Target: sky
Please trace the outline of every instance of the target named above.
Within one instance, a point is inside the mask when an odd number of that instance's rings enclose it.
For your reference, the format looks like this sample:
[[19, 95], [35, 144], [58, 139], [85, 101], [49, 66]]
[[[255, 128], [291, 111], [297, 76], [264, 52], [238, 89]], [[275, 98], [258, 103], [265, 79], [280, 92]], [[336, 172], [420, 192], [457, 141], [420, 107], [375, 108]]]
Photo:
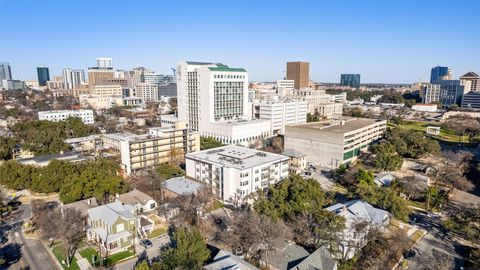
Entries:
[[49, 67], [51, 76], [60, 75], [62, 69], [68, 67], [85, 69], [96, 64], [95, 57], [113, 57], [114, 68], [127, 70], [141, 65], [159, 73], [172, 74], [170, 69], [182, 60], [217, 62], [248, 69], [250, 81], [272, 81], [284, 78], [287, 61], [310, 61], [310, 78], [318, 82], [339, 82], [341, 73], [360, 73], [362, 83], [412, 83], [418, 81], [428, 81], [431, 67], [439, 65], [452, 68], [455, 79], [469, 71], [480, 73], [480, 20], [478, 16], [480, 0], [254, 0], [44, 0], [0, 0], [0, 61], [10, 62], [14, 79], [28, 80], [36, 78], [36, 67], [41, 65]]

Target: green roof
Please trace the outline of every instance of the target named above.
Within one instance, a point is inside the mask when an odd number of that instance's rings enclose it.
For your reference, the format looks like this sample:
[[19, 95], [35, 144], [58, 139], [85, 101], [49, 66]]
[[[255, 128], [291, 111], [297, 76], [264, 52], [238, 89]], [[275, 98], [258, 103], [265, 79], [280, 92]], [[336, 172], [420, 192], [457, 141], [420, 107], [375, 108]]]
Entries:
[[243, 68], [230, 68], [229, 66], [221, 64], [217, 64], [217, 66], [215, 67], [209, 67], [209, 70], [212, 71], [216, 71], [233, 72], [248, 72]]

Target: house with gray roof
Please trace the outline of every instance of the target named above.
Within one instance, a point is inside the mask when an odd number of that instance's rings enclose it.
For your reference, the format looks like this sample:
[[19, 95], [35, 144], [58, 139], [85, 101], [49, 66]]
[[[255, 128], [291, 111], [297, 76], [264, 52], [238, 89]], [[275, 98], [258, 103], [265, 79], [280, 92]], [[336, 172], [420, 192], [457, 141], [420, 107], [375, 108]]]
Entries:
[[229, 252], [224, 250], [220, 250], [215, 256], [212, 262], [204, 266], [204, 270], [258, 270], [258, 268], [245, 261], [239, 257]]
[[166, 198], [174, 198], [180, 196], [186, 196], [191, 194], [196, 193], [205, 186], [198, 182], [188, 179], [184, 177], [176, 177], [164, 181], [161, 185], [162, 185], [162, 195]]
[[377, 175], [374, 179], [374, 183], [378, 185], [379, 186], [390, 186], [395, 179], [397, 179], [397, 177], [393, 174], [389, 172], [385, 172]]
[[366, 243], [366, 236], [370, 230], [374, 228], [381, 229], [385, 228], [389, 223], [390, 213], [384, 210], [374, 207], [368, 203], [361, 200], [353, 200], [343, 203], [339, 203], [326, 208], [324, 209], [344, 218], [345, 220], [345, 228], [342, 233], [343, 237], [343, 243], [337, 248], [339, 249], [337, 253], [333, 255], [342, 259], [351, 259], [355, 254], [358, 248], [363, 247]]
[[123, 204], [119, 201], [117, 201], [112, 203], [88, 209], [87, 212], [87, 239], [99, 243], [102, 251], [106, 251], [110, 254], [126, 250], [135, 244], [135, 240], [146, 236], [145, 228], [152, 229], [154, 224], [153, 221], [144, 216], [137, 215], [135, 207], [129, 204]]
[[158, 205], [156, 201], [150, 196], [136, 189], [134, 189], [126, 193], [118, 195], [117, 193], [116, 198], [116, 200], [118, 200], [124, 204], [128, 204], [133, 206], [136, 208], [137, 214], [139, 214], [151, 212], [156, 210]]
[[312, 253], [310, 253], [304, 248], [292, 242], [288, 241], [283, 243], [283, 246], [275, 248], [270, 254], [269, 259], [269, 269], [282, 270], [337, 270], [337, 264], [328, 251], [323, 247], [316, 250]]

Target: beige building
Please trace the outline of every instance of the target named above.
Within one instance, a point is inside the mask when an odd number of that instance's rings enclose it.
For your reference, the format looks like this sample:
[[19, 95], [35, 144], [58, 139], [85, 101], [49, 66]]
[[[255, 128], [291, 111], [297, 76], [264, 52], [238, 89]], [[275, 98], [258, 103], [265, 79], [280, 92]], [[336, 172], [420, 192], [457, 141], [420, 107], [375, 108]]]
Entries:
[[307, 162], [306, 157], [307, 156], [302, 153], [299, 152], [292, 149], [285, 149], [285, 151], [281, 154], [287, 156], [290, 158], [289, 163], [289, 172], [295, 174], [300, 174], [303, 172], [302, 171], [306, 170]]
[[114, 96], [117, 97], [121, 97], [122, 95], [122, 86], [120, 85], [93, 85], [89, 87], [91, 88], [91, 94], [96, 95], [102, 97], [110, 97]]
[[325, 104], [320, 104], [316, 105], [315, 109], [315, 113], [319, 115], [320, 117], [329, 119], [333, 118], [340, 117], [342, 116], [343, 108], [343, 104], [341, 103], [323, 103]]
[[309, 87], [309, 62], [304, 62], [299, 61], [295, 62], [287, 62], [287, 80], [294, 80], [294, 88], [296, 89], [300, 89]]
[[354, 162], [358, 157], [362, 151], [367, 150], [369, 145], [373, 142], [381, 138], [386, 129], [386, 120], [351, 118], [346, 118], [339, 120], [334, 120], [287, 126], [285, 137], [285, 149], [292, 149], [304, 153], [309, 161], [320, 166], [327, 166], [333, 169], [343, 164]]
[[101, 85], [111, 83], [111, 80], [114, 79], [114, 71], [111, 69], [104, 69], [90, 68], [88, 71], [88, 82], [90, 86]]
[[151, 168], [161, 164], [172, 162], [176, 163], [184, 159], [185, 154], [200, 151], [200, 137], [198, 133], [190, 132], [187, 127], [186, 122], [177, 122], [174, 127], [162, 127], [150, 128], [148, 134], [132, 136], [121, 138], [120, 143], [121, 160], [127, 174], [147, 168]]
[[480, 91], [480, 76], [473, 72], [469, 72], [460, 77], [461, 85], [465, 86], [464, 93], [468, 93], [470, 91]]
[[316, 107], [321, 104], [326, 104], [331, 103], [332, 97], [332, 95], [327, 94], [324, 90], [302, 89], [298, 90], [293, 91], [293, 98], [297, 100], [306, 101], [308, 104], [308, 113], [314, 114], [315, 112]]

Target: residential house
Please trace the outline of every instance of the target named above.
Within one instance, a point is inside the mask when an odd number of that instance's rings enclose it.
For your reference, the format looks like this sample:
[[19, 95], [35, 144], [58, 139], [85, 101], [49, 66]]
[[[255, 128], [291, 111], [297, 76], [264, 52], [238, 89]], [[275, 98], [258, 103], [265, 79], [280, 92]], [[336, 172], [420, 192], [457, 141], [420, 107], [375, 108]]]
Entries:
[[124, 204], [128, 204], [134, 206], [136, 210], [136, 213], [139, 214], [151, 212], [156, 210], [158, 205], [156, 201], [153, 198], [146, 194], [136, 189], [134, 189], [129, 192], [123, 194], [117, 195], [119, 194], [116, 195], [117, 199], [118, 200]]
[[142, 215], [138, 216], [136, 213], [136, 209], [134, 206], [127, 204], [123, 204], [119, 201], [111, 203], [93, 208], [87, 210], [87, 239], [97, 242], [104, 252], [113, 253], [126, 250], [134, 246], [135, 243], [138, 239], [146, 237], [148, 233], [152, 231], [154, 226], [154, 221]]
[[342, 234], [343, 236], [343, 242], [339, 246], [338, 253], [333, 255], [342, 259], [350, 259], [355, 255], [356, 251], [364, 246], [367, 242], [366, 237], [371, 229], [376, 228], [381, 230], [386, 227], [389, 223], [390, 214], [387, 211], [380, 209], [374, 207], [368, 203], [361, 200], [354, 200], [343, 203], [339, 203], [326, 208], [324, 209], [334, 213], [345, 218], [345, 228]]
[[231, 270], [235, 269], [236, 270], [258, 270], [258, 268], [245, 261], [241, 257], [236, 256], [229, 252], [224, 250], [219, 250], [217, 254], [215, 255], [212, 254], [213, 258], [212, 262], [204, 266], [205, 270]]
[[93, 198], [89, 198], [71, 203], [60, 206], [62, 211], [69, 208], [73, 208], [77, 209], [81, 212], [83, 216], [87, 216], [88, 214], [88, 209], [93, 208], [98, 206], [98, 203], [95, 197], [91, 197]]
[[283, 242], [283, 247], [277, 247], [274, 251], [270, 253], [269, 260], [269, 269], [280, 270], [310, 270], [314, 269], [325, 270], [337, 270], [337, 264], [328, 251], [324, 248], [319, 248], [310, 254], [306, 249], [292, 242]]
[[397, 179], [397, 177], [393, 174], [389, 172], [385, 172], [377, 175], [374, 179], [374, 183], [378, 185], [379, 186], [390, 186], [395, 179]]
[[166, 180], [162, 184], [162, 194], [163, 198], [175, 198], [179, 196], [186, 196], [199, 191], [204, 185], [200, 183], [186, 178], [182, 176], [183, 177], [177, 177]]

